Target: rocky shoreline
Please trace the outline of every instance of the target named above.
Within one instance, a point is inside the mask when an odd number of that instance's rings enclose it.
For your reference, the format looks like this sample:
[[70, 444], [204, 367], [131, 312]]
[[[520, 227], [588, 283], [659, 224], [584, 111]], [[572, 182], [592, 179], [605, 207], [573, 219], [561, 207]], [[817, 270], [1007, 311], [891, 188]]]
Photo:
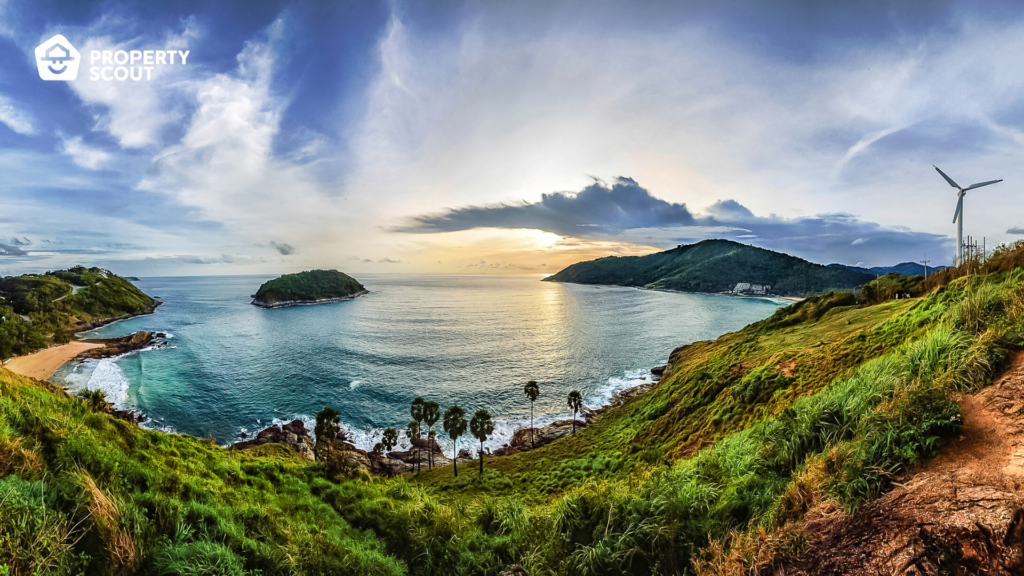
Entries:
[[[359, 449], [349, 442], [348, 435], [342, 430], [333, 443], [334, 458], [341, 469], [388, 476], [415, 471], [429, 465], [432, 459], [433, 466], [447, 466], [453, 463], [435, 439], [416, 438], [406, 442], [403, 450], [394, 450], [384, 455]], [[294, 420], [281, 426], [273, 425], [262, 430], [253, 438], [232, 444], [228, 450], [250, 450], [267, 444], [278, 443], [286, 445], [303, 458], [311, 461], [315, 459], [315, 442], [301, 420]], [[573, 429], [573, 419], [563, 419], [539, 428], [522, 428], [516, 431], [508, 444], [487, 454], [495, 456], [505, 456], [538, 448], [571, 434]], [[651, 368], [652, 382], [616, 392], [608, 404], [595, 410], [584, 410], [583, 420], [575, 420], [575, 430], [581, 430], [609, 411], [618, 407], [628, 400], [652, 389], [667, 371], [668, 365]], [[476, 461], [469, 449], [459, 449], [458, 462], [465, 465]]]
[[132, 351], [152, 346], [157, 346], [168, 336], [164, 333], [139, 331], [122, 337], [103, 339], [83, 339], [82, 342], [101, 344], [104, 346], [84, 351], [76, 356], [74, 360], [97, 359], [120, 356]]
[[254, 295], [250, 296], [253, 298], [251, 304], [261, 308], [268, 309], [293, 306], [321, 304], [351, 300], [363, 295], [369, 294], [369, 290], [364, 290], [354, 294], [340, 297], [311, 300], [294, 300], [277, 302], [270, 304], [256, 300]]

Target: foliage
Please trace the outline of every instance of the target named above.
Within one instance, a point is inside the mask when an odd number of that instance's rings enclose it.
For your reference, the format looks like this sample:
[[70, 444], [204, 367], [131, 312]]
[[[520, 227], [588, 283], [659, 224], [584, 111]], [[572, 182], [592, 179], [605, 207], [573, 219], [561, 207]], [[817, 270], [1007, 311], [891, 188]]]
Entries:
[[483, 465], [484, 453], [483, 444], [493, 432], [494, 428], [494, 423], [488, 411], [484, 409], [480, 409], [473, 416], [469, 424], [471, 433], [480, 443], [479, 457], [480, 463], [480, 472], [482, 475], [484, 470]]
[[[0, 369], [0, 566], [12, 573], [89, 574], [496, 574], [515, 563], [531, 575], [689, 574], [729, 563], [739, 572], [754, 573], [780, 555], [798, 555], [807, 539], [800, 522], [817, 505], [853, 510], [890, 488], [904, 470], [941, 449], [943, 438], [956, 437], [962, 424], [955, 395], [975, 391], [997, 374], [1009, 349], [1024, 345], [1024, 270], [954, 277], [919, 298], [858, 305], [843, 295], [825, 295], [712, 342], [698, 342], [673, 351], [666, 374], [655, 388], [605, 413], [574, 435], [516, 455], [491, 457], [482, 473], [457, 476], [448, 465], [398, 478], [346, 479], [319, 462], [306, 462], [283, 451], [262, 456], [226, 450], [186, 436], [152, 432], [89, 410], [86, 403]], [[454, 406], [444, 414], [444, 429], [454, 440], [466, 432], [465, 412]], [[487, 428], [469, 423], [475, 437]]]
[[730, 241], [717, 239], [703, 241], [690, 245], [681, 245], [674, 249], [644, 256], [610, 257], [574, 264], [545, 279], [549, 281], [636, 286], [692, 292], [720, 292], [732, 290], [739, 282], [757, 283], [770, 285], [772, 294], [799, 296], [819, 293], [834, 289], [847, 289], [859, 287], [872, 279], [870, 275], [850, 270], [819, 265], [790, 255]]
[[453, 471], [455, 476], [457, 476], [457, 464], [458, 454], [457, 439], [466, 431], [467, 423], [465, 419], [465, 411], [460, 407], [456, 405], [446, 410], [443, 416], [443, 429], [453, 441]]
[[2, 278], [0, 282], [0, 360], [32, 352], [54, 343], [67, 343], [75, 332], [105, 321], [150, 312], [157, 303], [126, 280], [108, 271], [97, 268], [74, 267], [69, 270]]
[[288, 274], [262, 284], [257, 291], [253, 301], [267, 305], [291, 301], [311, 301], [352, 296], [365, 291], [364, 286], [351, 277], [336, 270], [314, 270], [292, 274]]
[[314, 433], [319, 454], [317, 456], [324, 457], [330, 462], [331, 457], [331, 453], [335, 440], [340, 432], [340, 416], [336, 409], [326, 407], [316, 415], [316, 422], [314, 428]]

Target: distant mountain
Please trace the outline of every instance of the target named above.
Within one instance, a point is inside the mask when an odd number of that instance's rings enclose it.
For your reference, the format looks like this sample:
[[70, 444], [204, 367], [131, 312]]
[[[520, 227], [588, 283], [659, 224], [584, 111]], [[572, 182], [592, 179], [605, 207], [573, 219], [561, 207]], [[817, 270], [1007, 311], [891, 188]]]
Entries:
[[832, 289], [847, 289], [859, 287], [873, 279], [875, 275], [847, 269], [816, 264], [790, 255], [726, 240], [713, 239], [690, 245], [681, 245], [674, 249], [645, 256], [619, 257], [608, 257], [572, 265], [545, 279], [546, 281], [643, 287], [693, 292], [722, 292], [731, 290], [741, 283], [770, 285], [769, 294], [792, 296], [804, 296], [823, 292]]
[[[834, 263], [828, 265], [829, 267], [838, 268], [859, 272], [867, 274], [882, 276], [890, 273], [895, 273], [906, 276], [915, 276], [924, 275], [924, 265], [919, 263], [909, 262], [905, 262], [893, 266], [883, 267], [864, 268], [855, 266], [851, 266]], [[937, 268], [934, 267], [928, 267], [929, 274]]]

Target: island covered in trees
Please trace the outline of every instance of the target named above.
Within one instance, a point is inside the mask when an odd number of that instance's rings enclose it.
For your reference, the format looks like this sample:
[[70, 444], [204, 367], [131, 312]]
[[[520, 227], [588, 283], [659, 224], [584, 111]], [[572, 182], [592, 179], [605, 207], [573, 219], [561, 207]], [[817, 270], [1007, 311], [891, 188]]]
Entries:
[[294, 305], [330, 302], [351, 299], [368, 293], [364, 286], [353, 278], [336, 270], [313, 270], [292, 274], [288, 274], [262, 284], [253, 297], [252, 304], [264, 308], [271, 308]]

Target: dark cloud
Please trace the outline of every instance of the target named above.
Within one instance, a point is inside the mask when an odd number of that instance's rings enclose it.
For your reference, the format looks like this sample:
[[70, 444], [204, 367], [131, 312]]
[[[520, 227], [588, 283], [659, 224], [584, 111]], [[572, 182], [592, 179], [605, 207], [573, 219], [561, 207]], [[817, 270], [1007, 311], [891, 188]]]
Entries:
[[952, 254], [953, 243], [947, 236], [917, 232], [903, 228], [888, 228], [845, 213], [821, 214], [807, 217], [785, 218], [777, 216], [759, 217], [735, 200], [720, 200], [705, 209], [703, 214], [694, 214], [683, 204], [670, 203], [655, 197], [630, 178], [618, 178], [612, 186], [597, 181], [577, 194], [559, 193], [545, 194], [540, 202], [463, 207], [414, 217], [393, 230], [408, 233], [436, 233], [482, 228], [538, 229], [562, 235], [592, 240], [612, 240], [665, 248], [713, 237], [731, 239], [789, 253], [823, 263], [872, 262], [882, 264], [921, 259], [925, 254], [939, 262], [943, 254]]
[[296, 252], [296, 248], [286, 243], [279, 243], [272, 241], [268, 244], [282, 255], [290, 255]]
[[377, 261], [380, 263], [397, 264], [402, 263], [404, 262], [400, 259], [395, 260], [388, 257], [386, 257]]
[[480, 228], [523, 228], [544, 230], [567, 236], [586, 237], [613, 234], [623, 230], [654, 226], [685, 226], [694, 224], [694, 218], [684, 204], [674, 204], [654, 197], [630, 178], [619, 177], [611, 187], [598, 181], [576, 194], [564, 192], [544, 194], [540, 202], [467, 207], [451, 209], [444, 212], [413, 217], [404, 225], [397, 227], [394, 231], [416, 233], [438, 233]]
[[12, 237], [9, 242], [15, 246], [28, 246], [33, 243], [26, 237], [22, 237], [21, 239], [14, 237]]
[[27, 255], [27, 252], [15, 246], [10, 245], [6, 244], [0, 243], [0, 256], [22, 256]]
[[1020, 227], [1013, 227], [1009, 229], [1008, 229], [1006, 233], [1009, 234], [1024, 235], [1024, 228]]

